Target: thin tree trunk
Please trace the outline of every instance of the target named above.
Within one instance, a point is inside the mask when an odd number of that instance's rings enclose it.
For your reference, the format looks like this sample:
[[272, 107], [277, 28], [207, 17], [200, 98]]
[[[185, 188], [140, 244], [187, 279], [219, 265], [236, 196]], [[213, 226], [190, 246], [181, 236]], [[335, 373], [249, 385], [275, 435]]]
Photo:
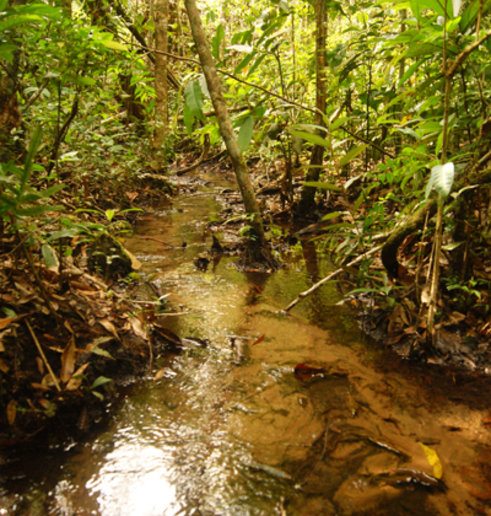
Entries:
[[[316, 0], [315, 4], [316, 18], [316, 107], [318, 111], [316, 115], [315, 124], [325, 127], [323, 115], [326, 111], [326, 53], [327, 31], [327, 9], [325, 0]], [[316, 145], [313, 150], [309, 168], [306, 177], [306, 181], [318, 181], [323, 160], [324, 152], [324, 146]], [[297, 209], [297, 216], [303, 217], [314, 210], [315, 206], [315, 198], [316, 188], [309, 186], [305, 186], [302, 190], [300, 203]], [[322, 132], [317, 133], [323, 136]]]
[[168, 133], [168, 85], [167, 78], [168, 58], [166, 54], [168, 50], [168, 17], [169, 9], [168, 0], [156, 0], [154, 11], [155, 33], [155, 47], [159, 52], [155, 53], [155, 88], [156, 92], [155, 107], [155, 127], [153, 145], [155, 152], [161, 150]]
[[266, 239], [259, 208], [250, 179], [248, 168], [233, 129], [225, 100], [222, 91], [222, 84], [217, 72], [206, 36], [201, 22], [200, 13], [194, 0], [185, 0], [185, 5], [190, 24], [193, 37], [197, 50], [212, 102], [217, 118], [221, 134], [232, 162], [238, 184], [240, 189], [246, 212], [250, 216], [251, 233], [249, 241], [249, 253], [248, 260], [273, 263], [269, 245]]

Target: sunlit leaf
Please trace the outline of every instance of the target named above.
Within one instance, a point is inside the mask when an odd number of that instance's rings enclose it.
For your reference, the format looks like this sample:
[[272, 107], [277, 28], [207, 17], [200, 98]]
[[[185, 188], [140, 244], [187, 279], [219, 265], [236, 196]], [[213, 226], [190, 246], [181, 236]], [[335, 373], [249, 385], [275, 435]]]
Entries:
[[433, 476], [438, 479], [441, 479], [443, 474], [441, 462], [437, 453], [431, 448], [422, 443], [419, 443], [423, 450], [428, 461], [428, 462], [433, 469]]
[[449, 194], [453, 185], [454, 177], [454, 166], [453, 162], [448, 162], [443, 165], [437, 165], [432, 168], [431, 175], [426, 187], [425, 197], [428, 198], [432, 190], [436, 190], [445, 199]]
[[452, 0], [453, 10], [453, 16], [456, 17], [458, 16], [462, 4], [462, 0]]

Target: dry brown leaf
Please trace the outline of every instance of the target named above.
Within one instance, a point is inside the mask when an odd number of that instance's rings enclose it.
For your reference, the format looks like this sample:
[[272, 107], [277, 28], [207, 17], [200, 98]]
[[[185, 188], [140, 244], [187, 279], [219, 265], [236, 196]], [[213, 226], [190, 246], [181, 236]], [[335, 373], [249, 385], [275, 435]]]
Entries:
[[141, 338], [142, 338], [146, 341], [148, 339], [148, 335], [145, 327], [142, 321], [137, 317], [132, 317], [130, 320], [131, 326], [135, 334]]
[[9, 370], [9, 366], [6, 360], [0, 358], [0, 371], [6, 374]]
[[166, 369], [163, 368], [158, 371], [157, 372], [154, 376], [154, 380], [158, 380], [162, 378], [165, 374]]
[[64, 383], [68, 382], [72, 375], [75, 368], [76, 354], [76, 349], [74, 337], [72, 336], [68, 344], [66, 345], [61, 357], [61, 365], [60, 380]]
[[120, 340], [119, 336], [113, 323], [107, 318], [105, 319], [100, 319], [98, 322], [109, 332], [113, 335], [119, 340]]
[[17, 410], [17, 405], [18, 405], [16, 400], [11, 400], [7, 405], [6, 410], [6, 414], [8, 423], [12, 426], [14, 423], [16, 418]]
[[0, 318], [0, 330], [2, 330], [9, 326], [12, 322], [16, 320], [17, 319], [13, 318], [7, 317], [9, 318]]
[[74, 332], [68, 320], [65, 320], [64, 323], [65, 328], [71, 333], [74, 334]]
[[32, 382], [31, 385], [32, 388], [35, 389], [46, 391], [50, 390], [46, 386], [36, 382]]
[[79, 388], [83, 381], [83, 374], [85, 370], [89, 365], [89, 361], [78, 368], [72, 376], [66, 386], [66, 390], [76, 390]]
[[141, 263], [134, 255], [125, 248], [122, 246], [125, 252], [128, 256], [130, 259], [131, 265], [133, 269], [133, 270], [137, 271], [137, 270], [141, 269], [142, 264]]

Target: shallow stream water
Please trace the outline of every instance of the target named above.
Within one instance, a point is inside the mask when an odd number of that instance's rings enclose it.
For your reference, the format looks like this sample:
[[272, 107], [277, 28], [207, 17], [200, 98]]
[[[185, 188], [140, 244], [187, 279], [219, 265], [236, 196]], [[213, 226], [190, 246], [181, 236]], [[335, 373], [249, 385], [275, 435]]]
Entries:
[[[152, 375], [135, 386], [105, 428], [91, 439], [33, 457], [30, 464], [9, 465], [10, 479], [2, 478], [4, 492], [17, 490], [19, 514], [99, 515], [322, 515], [491, 514], [489, 381], [407, 363], [361, 336], [352, 312], [335, 304], [340, 300], [334, 283], [325, 286], [286, 315], [279, 311], [327, 269], [307, 245], [291, 254], [287, 267], [272, 274], [239, 273], [231, 257], [211, 262], [205, 271], [196, 267], [193, 261], [211, 247], [210, 224], [219, 217], [222, 195], [230, 195], [231, 179], [201, 170], [198, 178], [181, 179], [183, 192], [168, 206], [140, 216], [135, 235], [125, 243], [143, 264], [143, 270], [166, 292], [177, 314], [165, 318], [166, 327], [186, 339], [183, 352], [156, 362]], [[296, 371], [298, 363], [319, 369], [317, 373]]]

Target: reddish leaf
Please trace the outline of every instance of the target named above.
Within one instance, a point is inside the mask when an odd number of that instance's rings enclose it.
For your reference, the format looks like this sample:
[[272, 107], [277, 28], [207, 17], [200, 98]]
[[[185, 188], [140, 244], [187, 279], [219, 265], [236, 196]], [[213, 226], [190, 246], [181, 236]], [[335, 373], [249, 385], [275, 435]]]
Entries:
[[327, 373], [326, 369], [310, 366], [304, 363], [300, 363], [295, 367], [294, 372], [296, 378], [303, 380], [310, 380], [316, 377], [324, 377]]

